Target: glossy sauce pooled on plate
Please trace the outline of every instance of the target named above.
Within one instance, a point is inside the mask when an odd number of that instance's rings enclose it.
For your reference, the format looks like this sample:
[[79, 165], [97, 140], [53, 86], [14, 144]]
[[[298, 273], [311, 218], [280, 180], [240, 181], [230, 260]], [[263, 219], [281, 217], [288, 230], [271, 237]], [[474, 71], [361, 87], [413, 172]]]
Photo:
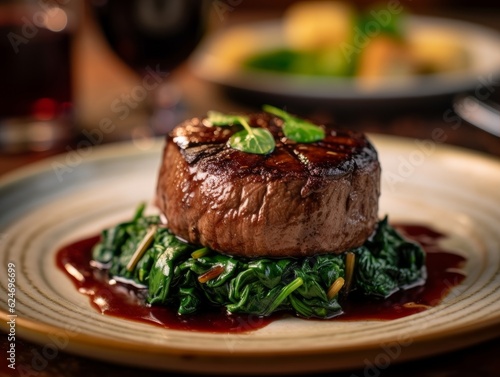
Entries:
[[[279, 313], [265, 318], [253, 315], [228, 314], [219, 308], [207, 307], [203, 313], [185, 316], [178, 315], [171, 307], [153, 307], [145, 304], [145, 290], [110, 279], [106, 271], [92, 266], [91, 259], [92, 248], [100, 238], [96, 236], [67, 245], [59, 250], [56, 256], [58, 267], [71, 278], [79, 292], [88, 296], [93, 307], [104, 314], [147, 323], [171, 329], [210, 332], [245, 332], [264, 327], [273, 321], [281, 318], [287, 313]], [[409, 224], [400, 224], [395, 227], [410, 238], [420, 243], [427, 252], [427, 279], [424, 285], [406, 290], [401, 290], [385, 300], [368, 300], [352, 297], [345, 303], [343, 315], [330, 320], [387, 320], [400, 318], [423, 311], [440, 303], [453, 287], [461, 283], [466, 276], [459, 271], [466, 262], [465, 258], [456, 253], [441, 248], [438, 242], [446, 236], [424, 226]]]

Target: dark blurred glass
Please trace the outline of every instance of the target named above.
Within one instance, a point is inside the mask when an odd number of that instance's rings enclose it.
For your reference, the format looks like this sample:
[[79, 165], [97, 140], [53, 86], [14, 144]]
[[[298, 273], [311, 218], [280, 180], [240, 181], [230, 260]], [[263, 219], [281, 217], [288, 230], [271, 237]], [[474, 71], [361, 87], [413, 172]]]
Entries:
[[34, 150], [45, 150], [62, 147], [70, 142], [73, 135], [72, 120], [72, 94], [70, 53], [72, 36], [75, 26], [75, 13], [63, 4], [69, 1], [52, 2], [30, 1], [1, 1], [0, 6], [0, 118], [0, 151], [5, 152], [16, 152]]
[[95, 14], [95, 18], [111, 48], [121, 59], [143, 77], [143, 81], [153, 77], [159, 85], [152, 90], [148, 90], [148, 96], [147, 101], [150, 105], [149, 123], [138, 127], [132, 132], [147, 136], [165, 134], [177, 124], [184, 116], [182, 98], [177, 89], [168, 82], [168, 73], [182, 63], [195, 48], [205, 32], [209, 2], [202, 0], [91, 0], [90, 3]]
[[206, 2], [199, 0], [93, 0], [92, 4], [99, 24], [112, 49], [117, 53], [120, 58], [137, 71], [143, 71], [147, 66], [154, 67], [159, 64], [162, 70], [167, 71], [174, 68], [188, 56], [198, 43], [202, 36], [205, 28]]

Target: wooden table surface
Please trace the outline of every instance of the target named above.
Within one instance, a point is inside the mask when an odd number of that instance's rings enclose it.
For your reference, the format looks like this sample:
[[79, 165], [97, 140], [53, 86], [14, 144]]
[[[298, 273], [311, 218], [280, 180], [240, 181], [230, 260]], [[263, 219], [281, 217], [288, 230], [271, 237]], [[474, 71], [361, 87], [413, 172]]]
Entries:
[[[313, 118], [368, 132], [373, 132], [425, 139], [431, 139], [436, 129], [442, 129], [446, 138], [444, 143], [474, 150], [500, 159], [500, 139], [455, 118], [451, 121], [451, 97], [415, 103], [411, 106], [392, 106], [386, 103], [380, 108], [370, 112], [363, 109], [343, 111], [335, 107], [322, 104], [307, 105], [296, 103], [292, 106], [287, 106], [289, 110]], [[415, 361], [400, 363], [395, 362], [385, 369], [377, 371], [363, 369], [334, 373], [326, 371], [318, 376], [398, 376], [469, 377], [478, 376], [489, 377], [500, 376], [500, 338], [494, 338], [489, 341], [456, 351]], [[154, 376], [172, 375], [171, 372], [153, 371], [111, 364], [69, 354], [62, 350], [41, 369], [36, 363], [36, 354], [42, 352], [44, 345], [38, 345], [22, 339], [16, 339], [16, 353], [17, 371], [13, 372], [7, 368], [5, 358], [8, 343], [6, 334], [0, 334], [0, 350], [2, 350], [2, 360], [0, 364], [0, 376], [77, 377], [105, 376], [116, 377], [136, 377], [141, 375]], [[211, 109], [217, 109], [223, 111], [251, 111], [257, 109], [253, 104], [235, 100], [234, 93], [227, 93], [219, 88], [196, 79], [186, 67], [181, 67], [173, 76], [173, 80], [182, 91], [187, 114], [200, 115]], [[5, 155], [0, 156], [0, 176], [19, 167], [44, 158], [57, 152], [39, 154]], [[496, 87], [490, 98], [500, 104], [500, 87]]]

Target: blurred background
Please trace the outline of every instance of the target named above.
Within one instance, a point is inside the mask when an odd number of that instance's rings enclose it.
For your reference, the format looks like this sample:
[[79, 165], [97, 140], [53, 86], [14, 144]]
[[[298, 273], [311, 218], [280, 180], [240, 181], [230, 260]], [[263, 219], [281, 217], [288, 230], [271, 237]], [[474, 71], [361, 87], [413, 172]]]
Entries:
[[499, 155], [500, 113], [500, 7], [496, 1], [374, 1], [363, 0], [344, 2], [335, 1], [191, 0], [28, 0], [0, 2], [0, 96], [0, 171], [4, 172], [45, 156], [116, 141], [131, 140], [140, 148], [149, 148], [153, 137], [164, 135], [177, 123], [186, 117], [203, 115], [209, 110], [229, 111], [256, 111], [266, 102], [315, 120], [364, 131], [432, 139], [436, 129], [443, 129], [445, 135], [440, 141]]
[[[451, 144], [500, 158], [500, 4], [493, 0], [460, 1], [454, 0], [310, 1], [272, 0], [0, 0], [0, 175], [53, 155], [64, 154], [70, 167], [74, 158], [82, 158], [95, 146], [127, 141], [144, 150], [151, 148], [155, 137], [162, 137], [184, 118], [205, 115], [208, 110], [227, 112], [258, 111], [265, 102], [314, 120], [357, 130], [429, 140], [436, 144]], [[424, 375], [430, 367], [436, 376], [480, 375], [494, 376], [498, 374], [497, 356], [499, 339], [463, 351], [400, 367], [393, 375], [401, 375], [413, 370]], [[94, 361], [60, 352], [57, 361], [41, 374], [51, 376], [72, 375], [136, 376], [140, 370]], [[29, 367], [35, 345], [19, 339], [18, 345], [20, 365]]]

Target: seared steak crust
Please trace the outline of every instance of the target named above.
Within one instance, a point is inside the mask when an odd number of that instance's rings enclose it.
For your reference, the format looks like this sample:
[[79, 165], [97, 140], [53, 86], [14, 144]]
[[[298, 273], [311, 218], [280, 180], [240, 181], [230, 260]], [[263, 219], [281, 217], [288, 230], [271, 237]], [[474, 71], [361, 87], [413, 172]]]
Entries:
[[228, 138], [239, 128], [233, 127], [211, 127], [205, 119], [194, 118], [179, 125], [168, 135], [157, 185], [156, 204], [168, 221], [168, 227], [180, 238], [229, 254], [250, 257], [264, 256], [277, 257], [300, 257], [323, 253], [339, 253], [360, 245], [372, 234], [378, 219], [378, 201], [380, 190], [380, 167], [375, 150], [363, 134], [326, 128], [325, 140], [309, 144], [296, 143], [283, 137], [281, 119], [267, 114], [250, 115], [250, 126], [268, 128], [277, 141], [275, 151], [267, 155], [248, 154], [227, 146]]

